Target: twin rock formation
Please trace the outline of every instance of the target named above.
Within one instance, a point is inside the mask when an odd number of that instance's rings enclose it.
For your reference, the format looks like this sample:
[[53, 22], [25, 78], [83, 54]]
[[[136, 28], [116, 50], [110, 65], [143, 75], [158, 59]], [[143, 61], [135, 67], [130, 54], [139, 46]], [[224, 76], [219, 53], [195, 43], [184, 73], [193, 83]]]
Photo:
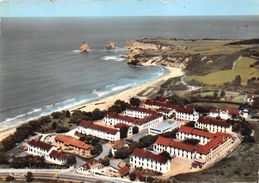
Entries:
[[[87, 42], [83, 42], [81, 45], [80, 50], [83, 52], [88, 53], [90, 50], [90, 48]], [[108, 51], [112, 50], [115, 50], [116, 48], [115, 42], [108, 42], [106, 45], [106, 50], [110, 50]]]

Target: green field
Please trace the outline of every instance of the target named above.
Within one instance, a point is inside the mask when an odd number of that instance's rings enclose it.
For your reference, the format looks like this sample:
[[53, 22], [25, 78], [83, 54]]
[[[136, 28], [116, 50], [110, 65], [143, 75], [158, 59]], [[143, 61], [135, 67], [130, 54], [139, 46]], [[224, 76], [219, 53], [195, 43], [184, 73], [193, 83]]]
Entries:
[[256, 62], [256, 60], [251, 58], [245, 57], [239, 57], [235, 62], [233, 69], [225, 70], [223, 70], [211, 73], [204, 76], [200, 76], [196, 75], [188, 77], [187, 80], [192, 81], [190, 80], [194, 80], [210, 85], [221, 85], [227, 82], [231, 82], [236, 76], [236, 75], [240, 75], [242, 80], [242, 85], [246, 85], [247, 84], [247, 80], [253, 77], [259, 77], [259, 70], [255, 68], [251, 68], [250, 65]]

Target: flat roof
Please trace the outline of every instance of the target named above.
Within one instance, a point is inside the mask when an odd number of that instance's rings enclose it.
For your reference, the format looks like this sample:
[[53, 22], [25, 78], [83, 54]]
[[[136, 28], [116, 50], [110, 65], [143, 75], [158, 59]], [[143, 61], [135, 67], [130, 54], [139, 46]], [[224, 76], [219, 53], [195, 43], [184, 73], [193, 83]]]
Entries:
[[158, 131], [163, 131], [169, 129], [174, 129], [182, 125], [184, 123], [176, 122], [176, 121], [174, 122], [164, 121], [160, 123], [149, 128], [151, 129], [160, 130]]

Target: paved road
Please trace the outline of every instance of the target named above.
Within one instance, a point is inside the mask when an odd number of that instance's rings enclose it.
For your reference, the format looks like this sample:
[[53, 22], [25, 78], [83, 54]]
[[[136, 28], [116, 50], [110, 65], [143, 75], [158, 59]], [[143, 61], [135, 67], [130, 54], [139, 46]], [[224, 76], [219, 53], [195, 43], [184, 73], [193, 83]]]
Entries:
[[200, 89], [202, 87], [197, 86], [193, 86], [188, 84], [185, 79], [186, 76], [182, 76], [184, 77], [181, 77], [181, 83], [185, 85], [186, 87], [187, 85], [188, 90], [186, 91], [191, 91]]
[[0, 177], [5, 177], [9, 175], [13, 176], [17, 179], [24, 179], [24, 175], [29, 171], [33, 173], [33, 177], [37, 179], [54, 180], [60, 180], [74, 182], [86, 182], [88, 183], [100, 181], [108, 183], [118, 183], [123, 182], [121, 183], [131, 182], [124, 179], [118, 178], [114, 178], [102, 176], [92, 176], [82, 175], [75, 172], [71, 169], [63, 170], [45, 170], [25, 169], [21, 170], [15, 169], [3, 169], [1, 170], [0, 171]]

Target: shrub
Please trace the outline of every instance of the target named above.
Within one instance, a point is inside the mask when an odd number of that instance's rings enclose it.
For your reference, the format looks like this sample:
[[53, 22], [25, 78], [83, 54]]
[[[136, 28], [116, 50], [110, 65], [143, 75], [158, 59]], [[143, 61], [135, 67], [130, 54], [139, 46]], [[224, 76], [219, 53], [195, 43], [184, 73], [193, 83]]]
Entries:
[[132, 97], [131, 99], [130, 97], [130, 104], [137, 107], [139, 106], [141, 102], [140, 99]]
[[132, 128], [133, 134], [135, 134], [139, 133], [139, 129], [138, 126], [133, 126], [133, 130]]
[[101, 159], [100, 162], [103, 166], [109, 166], [110, 164], [110, 160], [106, 158], [107, 159]]
[[129, 174], [130, 181], [135, 181], [136, 179], [136, 174], [133, 172]]
[[25, 178], [26, 182], [32, 182], [33, 180], [33, 176], [32, 172], [27, 172], [27, 175], [26, 173]]

